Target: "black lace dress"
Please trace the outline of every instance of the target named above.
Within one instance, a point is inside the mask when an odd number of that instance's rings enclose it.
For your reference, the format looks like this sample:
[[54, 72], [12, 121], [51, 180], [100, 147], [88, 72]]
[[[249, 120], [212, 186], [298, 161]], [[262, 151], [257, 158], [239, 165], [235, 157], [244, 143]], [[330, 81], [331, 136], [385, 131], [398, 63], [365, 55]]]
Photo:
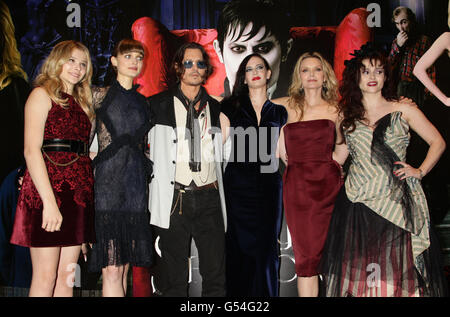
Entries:
[[95, 189], [95, 220], [96, 242], [93, 246], [89, 267], [91, 271], [100, 271], [103, 267], [123, 265], [129, 263], [133, 266], [150, 266], [152, 261], [152, 234], [149, 220], [147, 190], [147, 181], [151, 172], [151, 162], [145, 154], [146, 146], [146, 137], [150, 127], [150, 116], [148, 106], [144, 97], [136, 91], [137, 85], [129, 90], [124, 89], [116, 80], [109, 88], [94, 88], [94, 107], [96, 111], [96, 131], [99, 146], [97, 155], [93, 162], [94, 166]]

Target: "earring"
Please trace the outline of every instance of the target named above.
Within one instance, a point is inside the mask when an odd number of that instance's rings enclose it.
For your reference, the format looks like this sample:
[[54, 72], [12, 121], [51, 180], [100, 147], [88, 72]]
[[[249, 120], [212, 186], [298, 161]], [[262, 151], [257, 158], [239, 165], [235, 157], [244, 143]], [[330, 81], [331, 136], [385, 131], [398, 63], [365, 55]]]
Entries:
[[282, 62], [286, 62], [287, 60], [287, 54], [285, 55], [283, 55], [281, 59]]

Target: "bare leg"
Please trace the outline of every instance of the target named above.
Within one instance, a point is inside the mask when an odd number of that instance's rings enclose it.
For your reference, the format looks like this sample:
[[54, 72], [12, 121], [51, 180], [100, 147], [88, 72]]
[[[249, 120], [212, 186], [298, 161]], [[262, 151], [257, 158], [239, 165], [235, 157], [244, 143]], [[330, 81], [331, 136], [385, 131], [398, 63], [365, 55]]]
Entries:
[[31, 247], [30, 252], [32, 263], [32, 279], [29, 294], [30, 297], [52, 297], [54, 290], [57, 277], [57, 272], [60, 255], [60, 247], [38, 248]]
[[298, 293], [299, 297], [317, 297], [319, 292], [319, 284], [318, 275], [310, 277], [298, 277], [297, 281]]
[[129, 263], [128, 262], [125, 266], [124, 264], [123, 282], [124, 296], [126, 296], [127, 292], [127, 280], [129, 267]]
[[124, 274], [124, 265], [118, 266], [108, 266], [102, 269], [103, 287], [102, 285], [103, 293], [103, 297], [124, 297], [125, 295], [123, 284]]
[[58, 274], [54, 294], [55, 297], [73, 297], [73, 288], [75, 281], [75, 275], [77, 264], [80, 254], [81, 249], [81, 245], [77, 245], [79, 246], [62, 247], [61, 252], [58, 270]]

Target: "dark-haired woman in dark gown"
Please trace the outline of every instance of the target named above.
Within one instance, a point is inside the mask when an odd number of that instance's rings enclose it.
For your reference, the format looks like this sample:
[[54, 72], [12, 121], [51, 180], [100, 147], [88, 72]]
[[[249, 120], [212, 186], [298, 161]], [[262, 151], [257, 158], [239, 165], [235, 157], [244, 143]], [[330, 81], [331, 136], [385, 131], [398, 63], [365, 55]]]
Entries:
[[248, 296], [269, 297], [278, 296], [279, 249], [278, 240], [281, 225], [282, 209], [282, 190], [281, 177], [278, 171], [278, 158], [276, 158], [276, 149], [280, 130], [287, 120], [287, 113], [284, 107], [275, 104], [267, 99], [267, 83], [271, 73], [268, 63], [259, 54], [251, 54], [244, 59], [238, 70], [232, 96], [223, 101], [220, 117], [224, 140], [228, 140], [225, 145], [231, 145], [231, 155], [228, 159], [224, 175], [224, 184], [227, 207], [228, 227], [226, 235], [226, 262], [227, 296], [250, 297]]
[[96, 110], [96, 131], [99, 145], [98, 154], [94, 160], [95, 194], [95, 203], [96, 213], [95, 217], [96, 241], [93, 247], [89, 265], [91, 271], [102, 271], [103, 281], [103, 296], [121, 297], [127, 294], [127, 273], [130, 266], [149, 267], [152, 261], [152, 237], [148, 213], [147, 182], [151, 167], [150, 162], [145, 155], [146, 145], [145, 138], [150, 128], [150, 120], [148, 106], [144, 96], [137, 92], [138, 85], [133, 86], [133, 79], [138, 76], [143, 66], [144, 49], [138, 41], [126, 39], [118, 43], [111, 57], [112, 64], [117, 74], [117, 78], [109, 88], [94, 89], [94, 106]]

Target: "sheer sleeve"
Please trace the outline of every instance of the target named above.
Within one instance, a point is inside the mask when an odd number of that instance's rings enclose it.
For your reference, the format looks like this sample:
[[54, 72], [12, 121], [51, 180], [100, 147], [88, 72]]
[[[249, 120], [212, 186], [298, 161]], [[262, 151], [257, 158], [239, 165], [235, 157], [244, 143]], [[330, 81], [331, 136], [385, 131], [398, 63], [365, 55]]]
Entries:
[[[90, 146], [94, 145], [92, 143], [96, 134], [96, 119], [97, 111], [99, 108], [103, 99], [106, 94], [107, 88], [95, 87], [96, 86], [92, 87], [93, 101], [93, 108], [96, 115], [94, 117], [91, 121], [91, 128], [89, 142], [89, 146]], [[95, 149], [97, 149], [97, 146], [95, 146]]]
[[89, 140], [89, 147], [91, 147], [95, 136], [96, 126], [96, 118], [94, 117], [91, 121], [91, 128]]
[[110, 87], [100, 88], [102, 87], [93, 87], [92, 92], [93, 90], [93, 103], [94, 109], [96, 113], [95, 123], [93, 125], [94, 129], [91, 132], [91, 137], [90, 142], [94, 139], [95, 135], [97, 135], [98, 147], [98, 152], [102, 151], [112, 142], [111, 136], [105, 125], [103, 121], [102, 108], [102, 103]]

